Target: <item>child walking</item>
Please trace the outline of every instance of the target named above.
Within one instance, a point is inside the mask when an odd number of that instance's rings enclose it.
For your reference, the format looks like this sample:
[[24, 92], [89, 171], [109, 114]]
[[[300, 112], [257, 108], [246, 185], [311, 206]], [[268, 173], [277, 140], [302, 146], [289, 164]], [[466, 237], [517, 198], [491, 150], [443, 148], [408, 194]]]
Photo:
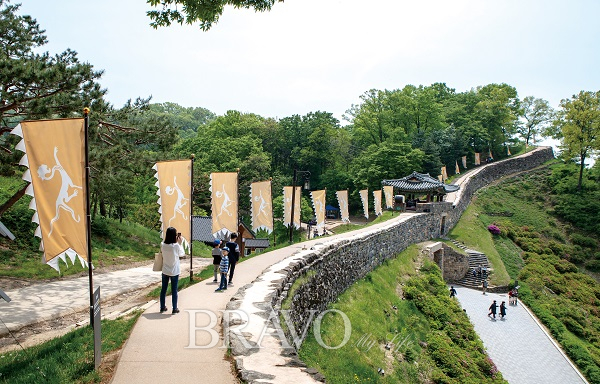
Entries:
[[217, 278], [220, 265], [222, 256], [222, 253], [220, 247], [221, 241], [217, 239], [215, 239], [213, 245], [212, 254], [213, 258], [213, 262], [214, 278], [213, 283], [217, 283]]
[[219, 288], [214, 291], [216, 292], [221, 292], [227, 289], [227, 275], [229, 268], [229, 260], [228, 256], [229, 252], [229, 248], [225, 246], [222, 250], [222, 254], [221, 261], [219, 267], [220, 268], [221, 280]]

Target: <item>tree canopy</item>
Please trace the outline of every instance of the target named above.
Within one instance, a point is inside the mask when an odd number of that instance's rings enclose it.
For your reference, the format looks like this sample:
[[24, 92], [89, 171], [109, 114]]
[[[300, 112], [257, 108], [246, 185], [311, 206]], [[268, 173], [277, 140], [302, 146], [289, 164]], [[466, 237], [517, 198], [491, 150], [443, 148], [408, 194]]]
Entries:
[[218, 22], [219, 18], [223, 13], [225, 6], [232, 6], [238, 8], [253, 9], [258, 12], [269, 11], [276, 1], [283, 2], [283, 0], [213, 0], [209, 1], [197, 0], [146, 0], [152, 7], [159, 8], [146, 12], [152, 21], [151, 24], [154, 28], [161, 26], [168, 26], [173, 23], [184, 24], [182, 23], [190, 24], [199, 23], [200, 28], [205, 31], [210, 29], [213, 25]]

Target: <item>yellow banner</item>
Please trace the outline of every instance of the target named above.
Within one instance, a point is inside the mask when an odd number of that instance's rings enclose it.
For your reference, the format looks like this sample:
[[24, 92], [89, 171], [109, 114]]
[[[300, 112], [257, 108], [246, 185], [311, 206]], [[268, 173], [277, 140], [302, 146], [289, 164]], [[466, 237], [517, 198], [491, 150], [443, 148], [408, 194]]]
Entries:
[[383, 190], [385, 198], [386, 205], [386, 209], [393, 209], [394, 204], [393, 193], [393, 186], [383, 186]]
[[[283, 188], [284, 192], [284, 225], [288, 227], [290, 226], [291, 209], [292, 199], [292, 186], [287, 186]], [[297, 185], [296, 189], [294, 199], [295, 197], [294, 212], [294, 225], [296, 228], [300, 228], [300, 214], [301, 208], [300, 204], [301, 198], [301, 187]]]
[[264, 181], [260, 182], [255, 182], [251, 184], [251, 224], [254, 231], [265, 230], [270, 234], [273, 230], [273, 217], [272, 206], [271, 185], [271, 181]]
[[59, 271], [59, 260], [66, 261], [67, 255], [73, 263], [77, 256], [83, 265], [87, 265], [87, 216], [85, 181], [84, 119], [57, 119], [59, 120], [24, 121], [11, 132], [22, 137], [23, 141], [16, 148], [26, 153], [20, 163], [29, 167], [22, 179], [32, 182], [26, 192], [34, 197], [29, 206], [36, 210], [32, 220], [39, 224], [35, 235], [41, 238], [41, 247], [44, 251], [43, 261]]
[[467, 169], [467, 158], [466, 156], [462, 156], [462, 160], [463, 168], [466, 169]]
[[475, 153], [475, 165], [480, 165], [480, 153]]
[[230, 172], [228, 173], [211, 173], [211, 183], [212, 217], [212, 228], [213, 236], [220, 238], [226, 237], [231, 233], [237, 233], [238, 229], [238, 176], [237, 172]]
[[314, 209], [317, 223], [316, 225], [319, 235], [323, 234], [325, 229], [326, 205], [326, 190], [319, 190], [317, 191], [312, 191], [311, 194]]
[[507, 155], [510, 156], [511, 156], [510, 148], [507, 146]]
[[369, 217], [368, 195], [368, 190], [366, 189], [364, 190], [360, 190], [359, 192], [363, 206], [364, 215], [367, 220]]
[[448, 177], [447, 175], [446, 166], [442, 166], [444, 167], [441, 167], [442, 181], [444, 182], [446, 181]]
[[341, 191], [337, 191], [336, 194], [338, 201], [340, 209], [340, 213], [342, 221], [346, 223], [350, 222], [349, 218], [348, 199], [348, 192], [347, 190], [343, 190]]
[[380, 190], [376, 190], [378, 191], [373, 191], [374, 201], [374, 209], [376, 216], [378, 216], [382, 215], [382, 191]]
[[191, 183], [192, 177], [191, 172], [192, 160], [179, 160], [177, 161], [171, 161], [157, 162], [153, 169], [157, 172], [155, 176], [158, 180], [156, 184], [158, 190], [160, 210], [161, 216], [161, 231], [163, 235], [168, 227], [174, 227], [181, 233], [185, 248], [188, 248], [191, 241], [191, 230], [190, 226], [191, 214]]
[[455, 174], [460, 174], [460, 169], [458, 165], [458, 163], [456, 160], [455, 165]]

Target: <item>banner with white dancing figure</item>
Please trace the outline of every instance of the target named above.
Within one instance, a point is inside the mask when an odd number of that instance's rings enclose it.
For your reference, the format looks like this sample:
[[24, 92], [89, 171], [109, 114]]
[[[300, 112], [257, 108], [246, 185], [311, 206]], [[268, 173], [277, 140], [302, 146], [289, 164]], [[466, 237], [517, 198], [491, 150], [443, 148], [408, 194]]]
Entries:
[[[283, 186], [284, 202], [284, 217], [283, 224], [289, 228], [291, 220], [292, 194], [292, 186]], [[296, 189], [294, 199], [295, 197], [294, 212], [294, 225], [296, 229], [300, 228], [300, 213], [301, 207], [300, 203], [301, 199], [301, 188], [299, 185]]]
[[374, 209], [376, 216], [378, 216], [382, 215], [382, 191], [380, 190], [376, 190], [378, 191], [373, 191], [374, 201]]
[[25, 193], [33, 197], [28, 207], [36, 211], [31, 220], [39, 225], [34, 234], [41, 238], [40, 249], [44, 252], [42, 261], [60, 272], [59, 259], [66, 263], [67, 256], [73, 264], [78, 257], [83, 267], [87, 266], [87, 210], [86, 203], [84, 118], [34, 121], [23, 121], [10, 132], [23, 138], [15, 148], [25, 153], [19, 164], [29, 167], [22, 178], [30, 183]]
[[475, 156], [475, 162], [474, 160], [475, 165], [480, 165], [480, 153], [476, 153], [474, 154]]
[[264, 230], [270, 234], [273, 230], [273, 215], [272, 206], [271, 185], [271, 181], [263, 181], [251, 183], [250, 191], [251, 203], [251, 223], [253, 231]]
[[448, 178], [447, 173], [446, 166], [442, 166], [441, 169], [442, 180], [444, 183], [447, 179]]
[[364, 215], [367, 220], [369, 217], [368, 194], [368, 190], [366, 189], [364, 190], [360, 190], [359, 192], [363, 206]]
[[167, 227], [174, 227], [182, 236], [184, 248], [188, 249], [191, 239], [191, 230], [190, 226], [191, 214], [191, 202], [192, 160], [178, 160], [172, 161], [157, 162], [152, 169], [156, 171], [155, 178], [157, 178], [156, 186], [158, 187], [157, 195], [160, 197], [157, 202], [160, 206], [159, 210], [161, 223], [161, 234], [165, 234]]
[[386, 209], [393, 209], [394, 202], [393, 199], [393, 186], [383, 186], [383, 190], [386, 204]]
[[348, 200], [348, 192], [347, 190], [343, 190], [341, 191], [337, 191], [336, 194], [338, 201], [340, 209], [341, 219], [343, 223], [350, 223], [349, 217]]
[[455, 161], [455, 174], [460, 174], [460, 169], [457, 161]]
[[462, 160], [463, 168], [466, 169], [467, 169], [467, 158], [466, 156], [462, 156]]
[[508, 145], [507, 148], [507, 155], [510, 156], [512, 155], [510, 151], [510, 149]]
[[316, 226], [319, 235], [323, 235], [325, 230], [326, 205], [326, 190], [319, 190], [315, 191], [311, 191], [311, 195], [317, 223]]
[[230, 172], [228, 173], [211, 173], [210, 186], [212, 206], [212, 232], [214, 237], [219, 238], [226, 238], [232, 233], [237, 233], [238, 229], [238, 172]]

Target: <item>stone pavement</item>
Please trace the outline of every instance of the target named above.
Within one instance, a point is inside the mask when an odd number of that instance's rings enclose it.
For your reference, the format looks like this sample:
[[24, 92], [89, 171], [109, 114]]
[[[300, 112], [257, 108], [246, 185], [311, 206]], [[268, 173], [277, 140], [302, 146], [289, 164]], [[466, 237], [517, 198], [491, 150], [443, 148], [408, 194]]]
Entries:
[[[490, 357], [504, 377], [509, 383], [522, 384], [574, 384], [587, 382], [537, 320], [523, 304], [519, 301], [517, 306], [508, 306], [508, 294], [488, 293], [484, 295], [479, 291], [454, 285], [458, 300], [474, 325], [475, 330], [482, 340]], [[506, 301], [507, 313], [505, 320], [500, 320], [498, 313], [496, 322], [487, 317], [489, 307], [494, 299], [499, 306], [502, 301]]]
[[[12, 301], [8, 302], [0, 299], [0, 336], [6, 335], [10, 331], [16, 331], [25, 326], [67, 315], [88, 309], [90, 304], [89, 287], [89, 278], [86, 276], [77, 278], [66, 278], [48, 283], [36, 284], [16, 290], [5, 292]], [[152, 271], [152, 264], [146, 266], [93, 275], [94, 290], [100, 285], [101, 302], [121, 294], [144, 288], [161, 281], [161, 273]], [[194, 269], [202, 268], [212, 262], [212, 259], [206, 259], [194, 258]], [[189, 271], [189, 259], [182, 259], [182, 276], [186, 276], [185, 271]]]

